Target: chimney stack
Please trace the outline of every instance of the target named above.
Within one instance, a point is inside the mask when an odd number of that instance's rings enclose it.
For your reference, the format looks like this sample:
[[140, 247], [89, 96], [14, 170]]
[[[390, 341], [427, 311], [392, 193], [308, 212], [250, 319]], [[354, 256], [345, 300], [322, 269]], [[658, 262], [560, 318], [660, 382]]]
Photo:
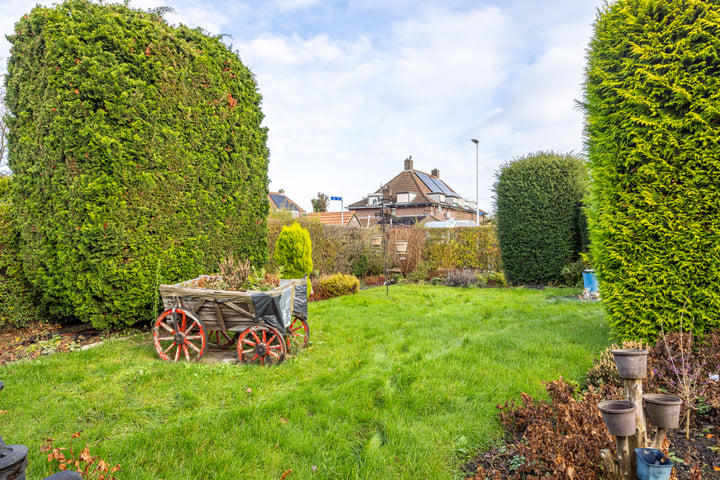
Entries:
[[431, 172], [432, 176], [439, 178], [439, 170], [437, 169], [433, 169]]
[[404, 162], [404, 170], [413, 170], [413, 162], [411, 154]]
[[279, 189], [278, 193], [281, 195], [284, 195], [285, 193], [284, 189]]

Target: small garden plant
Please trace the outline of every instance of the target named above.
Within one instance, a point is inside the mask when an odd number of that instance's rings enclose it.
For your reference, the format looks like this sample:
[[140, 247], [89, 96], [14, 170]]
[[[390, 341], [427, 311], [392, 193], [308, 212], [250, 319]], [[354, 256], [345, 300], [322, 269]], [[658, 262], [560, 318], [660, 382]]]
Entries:
[[221, 290], [238, 290], [242, 291], [246, 290], [265, 291], [277, 287], [280, 283], [279, 276], [268, 272], [263, 268], [258, 269], [251, 264], [250, 260], [238, 261], [231, 255], [222, 260], [219, 266], [219, 274], [202, 277], [193, 282], [193, 287]]

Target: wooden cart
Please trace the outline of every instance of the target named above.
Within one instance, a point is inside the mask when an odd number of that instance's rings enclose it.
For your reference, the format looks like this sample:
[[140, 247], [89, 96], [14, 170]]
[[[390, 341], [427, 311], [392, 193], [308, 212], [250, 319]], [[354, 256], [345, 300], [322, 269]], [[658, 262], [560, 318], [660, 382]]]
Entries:
[[309, 338], [309, 329], [307, 321], [307, 286], [306, 279], [281, 280], [281, 285], [269, 291], [240, 291], [199, 288], [209, 276], [203, 276], [173, 285], [160, 285], [159, 289], [165, 310], [155, 321], [153, 329], [153, 341], [158, 354], [164, 361], [196, 361], [202, 358], [208, 345], [220, 348], [228, 348], [234, 344], [241, 363], [275, 364], [282, 362], [289, 351], [298, 350], [307, 345]]

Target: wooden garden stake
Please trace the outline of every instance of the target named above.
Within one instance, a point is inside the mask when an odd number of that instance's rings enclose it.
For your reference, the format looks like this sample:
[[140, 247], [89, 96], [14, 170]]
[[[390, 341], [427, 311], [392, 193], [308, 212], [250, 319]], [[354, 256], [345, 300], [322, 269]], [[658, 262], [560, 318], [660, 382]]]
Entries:
[[657, 449], [661, 449], [663, 443], [665, 439], [667, 432], [668, 428], [658, 428], [652, 443], [649, 448]]
[[[632, 472], [636, 472], [636, 461], [635, 448], [645, 448], [647, 445], [647, 437], [646, 422], [643, 409], [643, 398], [642, 379], [624, 379], [625, 398], [635, 403], [636, 407], [635, 414], [635, 420], [636, 428], [635, 435], [629, 437], [629, 447], [627, 453], [630, 460], [630, 467]], [[634, 474], [632, 478], [636, 478]]]
[[600, 454], [606, 469], [607, 478], [610, 480], [636, 480], [635, 471], [632, 467], [631, 452], [629, 444], [629, 437], [616, 436], [617, 459], [613, 458], [611, 451], [608, 449], [601, 450]]

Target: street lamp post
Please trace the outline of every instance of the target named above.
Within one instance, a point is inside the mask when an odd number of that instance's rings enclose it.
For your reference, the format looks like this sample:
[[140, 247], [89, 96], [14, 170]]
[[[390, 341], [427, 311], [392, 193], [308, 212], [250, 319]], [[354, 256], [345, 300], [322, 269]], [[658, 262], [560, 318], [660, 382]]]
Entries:
[[479, 185], [478, 162], [478, 147], [479, 141], [476, 139], [470, 139], [475, 144], [476, 148], [476, 213], [476, 225], [479, 226], [479, 218], [480, 214], [479, 203]]

